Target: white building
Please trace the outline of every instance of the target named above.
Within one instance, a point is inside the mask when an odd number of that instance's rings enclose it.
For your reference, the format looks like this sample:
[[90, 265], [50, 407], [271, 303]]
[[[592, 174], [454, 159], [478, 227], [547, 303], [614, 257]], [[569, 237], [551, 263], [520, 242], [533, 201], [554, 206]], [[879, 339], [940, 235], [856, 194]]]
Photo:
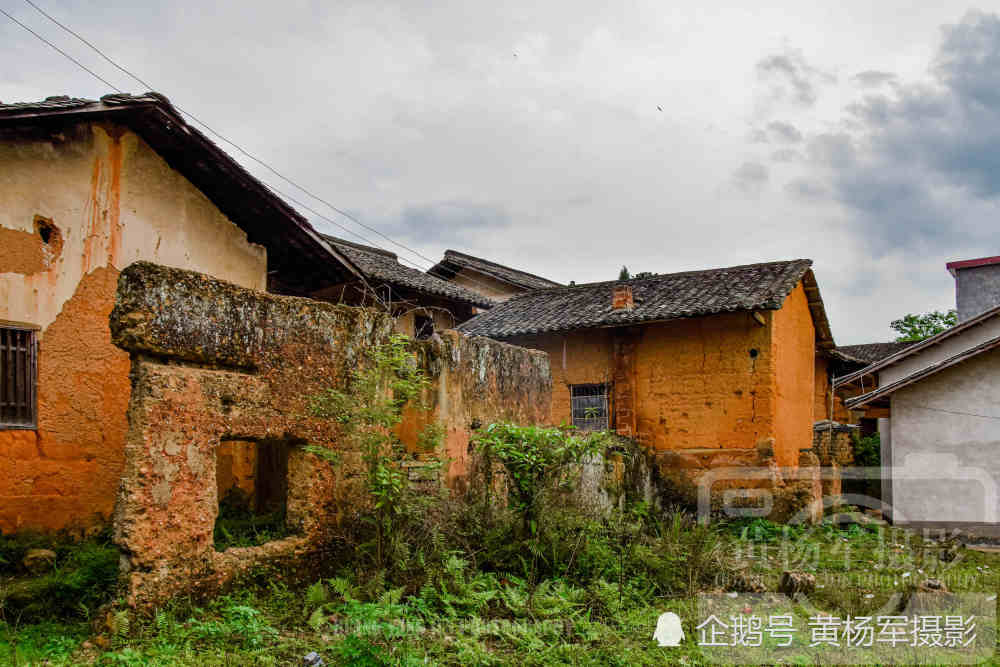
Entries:
[[883, 500], [896, 524], [917, 527], [961, 529], [964, 534], [983, 537], [1000, 536], [1000, 357], [1000, 257], [949, 263], [948, 268], [956, 278], [959, 324], [941, 333], [912, 345], [836, 382], [840, 385], [864, 386], [867, 391], [844, 402], [847, 407], [879, 417], [883, 474]]

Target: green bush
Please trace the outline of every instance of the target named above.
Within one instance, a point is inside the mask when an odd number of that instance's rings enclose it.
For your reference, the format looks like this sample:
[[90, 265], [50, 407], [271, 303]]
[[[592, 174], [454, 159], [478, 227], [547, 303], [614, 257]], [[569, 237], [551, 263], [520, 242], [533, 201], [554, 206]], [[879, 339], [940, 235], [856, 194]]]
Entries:
[[570, 465], [578, 464], [587, 457], [602, 452], [607, 442], [607, 435], [603, 433], [580, 435], [568, 429], [534, 426], [522, 426], [511, 423], [492, 423], [475, 435], [475, 447], [485, 457], [488, 469], [493, 460], [500, 462], [506, 470], [509, 482], [510, 507], [520, 515], [522, 520], [520, 538], [535, 533], [537, 529], [538, 505], [542, 492]]
[[878, 431], [867, 436], [861, 437], [855, 432], [853, 439], [854, 441], [854, 460], [856, 465], [867, 467], [879, 467], [881, 464], [881, 457], [880, 436]]
[[[118, 577], [119, 553], [107, 533], [78, 543], [65, 539], [55, 540], [36, 535], [0, 536], [0, 556], [4, 561], [3, 570], [6, 580], [0, 588], [0, 619], [18, 618], [23, 622], [31, 621], [87, 618], [96, 608], [113, 597]], [[21, 565], [24, 555], [32, 548], [48, 548], [56, 553], [54, 570], [38, 576], [30, 576]]]

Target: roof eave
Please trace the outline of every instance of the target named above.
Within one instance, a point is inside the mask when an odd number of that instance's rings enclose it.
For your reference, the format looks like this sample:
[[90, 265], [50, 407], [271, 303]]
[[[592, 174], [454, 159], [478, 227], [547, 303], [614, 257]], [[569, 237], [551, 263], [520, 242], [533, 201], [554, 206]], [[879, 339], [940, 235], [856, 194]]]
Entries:
[[816, 334], [816, 344], [818, 349], [825, 351], [833, 350], [836, 346], [834, 341], [830, 324], [826, 313], [824, 304], [815, 275], [812, 269], [808, 268], [804, 273], [801, 280], [805, 291]]
[[916, 342], [911, 346], [890, 355], [838, 380], [838, 384], [850, 382], [859, 377], [873, 373], [892, 365], [904, 359], [960, 333], [985, 322], [1000, 313], [1000, 306], [997, 306], [925, 340]]
[[755, 306], [757, 307], [714, 311], [713, 312], [684, 314], [666, 318], [660, 318], [642, 319], [624, 322], [583, 324], [576, 326], [572, 326], [532, 330], [526, 330], [513, 333], [496, 334], [483, 332], [479, 332], [469, 335], [478, 335], [490, 338], [501, 339], [538, 335], [561, 334], [577, 331], [623, 328], [673, 322], [680, 320], [743, 312], [750, 313], [755, 311], [778, 310], [781, 306], [767, 305]]
[[901, 389], [936, 373], [968, 360], [982, 353], [993, 349], [1000, 348], [1000, 335], [943, 360], [919, 369], [904, 377], [889, 384], [867, 393], [844, 401], [845, 407], [850, 408], [860, 407], [880, 398], [887, 396]]
[[[151, 99], [129, 99], [105, 102], [108, 96], [87, 106], [3, 113], [0, 117], [0, 125], [15, 125], [26, 121], [41, 122], [45, 120], [107, 118], [122, 122], [143, 138], [169, 166], [179, 172], [211, 201], [235, 224], [247, 232], [250, 242], [259, 243], [269, 234], [262, 230], [266, 225], [256, 225], [249, 221], [256, 216], [234, 214], [235, 207], [219, 201], [219, 191], [210, 186], [228, 181], [231, 188], [248, 191], [257, 197], [257, 202], [291, 224], [290, 232], [300, 238], [287, 238], [287, 248], [315, 260], [325, 269], [331, 258], [336, 260], [348, 275], [361, 277], [358, 267], [323, 241], [305, 218], [195, 127], [189, 125], [164, 96], [157, 93], [148, 93], [143, 96]], [[199, 160], [193, 154], [198, 151], [208, 159]], [[242, 194], [232, 201], [244, 198]]]

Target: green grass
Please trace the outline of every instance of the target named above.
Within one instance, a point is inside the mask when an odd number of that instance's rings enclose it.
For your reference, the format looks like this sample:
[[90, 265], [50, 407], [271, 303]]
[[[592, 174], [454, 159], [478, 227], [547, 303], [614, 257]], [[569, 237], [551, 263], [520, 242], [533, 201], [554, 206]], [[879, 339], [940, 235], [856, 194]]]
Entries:
[[[363, 563], [347, 563], [340, 574], [291, 588], [274, 572], [263, 571], [231, 593], [202, 603], [178, 602], [156, 611], [153, 617], [119, 622], [111, 633], [88, 639], [88, 626], [74, 620], [36, 624], [0, 622], [0, 664], [197, 665], [298, 664], [309, 651], [317, 651], [329, 665], [618, 665], [711, 664], [696, 642], [697, 593], [729, 589], [736, 574], [758, 576], [771, 591], [786, 567], [815, 574], [819, 587], [810, 599], [818, 607], [835, 615], [859, 614], [877, 608], [892, 592], [909, 592], [914, 582], [932, 577], [944, 580], [952, 591], [997, 591], [1000, 586], [1000, 555], [963, 550], [955, 561], [941, 561], [939, 548], [906, 531], [872, 527], [819, 525], [786, 529], [764, 521], [719, 523], [706, 528], [677, 513], [659, 522], [645, 518], [599, 522], [552, 512], [551, 521], [532, 544], [502, 544], [503, 527], [492, 527], [496, 535], [456, 523], [412, 557], [418, 564], [395, 573], [363, 574]], [[665, 650], [650, 640], [659, 614], [673, 610], [684, 620], [686, 636], [683, 646]], [[479, 547], [466, 550], [457, 545], [478, 534]], [[798, 662], [809, 665], [811, 653], [804, 648]]]

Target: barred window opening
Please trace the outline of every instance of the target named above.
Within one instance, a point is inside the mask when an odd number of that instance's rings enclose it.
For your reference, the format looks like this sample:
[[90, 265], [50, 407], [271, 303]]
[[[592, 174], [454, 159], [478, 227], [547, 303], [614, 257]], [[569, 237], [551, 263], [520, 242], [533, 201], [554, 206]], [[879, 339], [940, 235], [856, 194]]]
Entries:
[[607, 430], [609, 426], [608, 393], [608, 384], [582, 384], [571, 386], [571, 401], [572, 421], [574, 426], [581, 430]]
[[0, 429], [14, 429], [35, 428], [37, 424], [36, 388], [37, 376], [36, 332], [34, 330], [0, 325]]

